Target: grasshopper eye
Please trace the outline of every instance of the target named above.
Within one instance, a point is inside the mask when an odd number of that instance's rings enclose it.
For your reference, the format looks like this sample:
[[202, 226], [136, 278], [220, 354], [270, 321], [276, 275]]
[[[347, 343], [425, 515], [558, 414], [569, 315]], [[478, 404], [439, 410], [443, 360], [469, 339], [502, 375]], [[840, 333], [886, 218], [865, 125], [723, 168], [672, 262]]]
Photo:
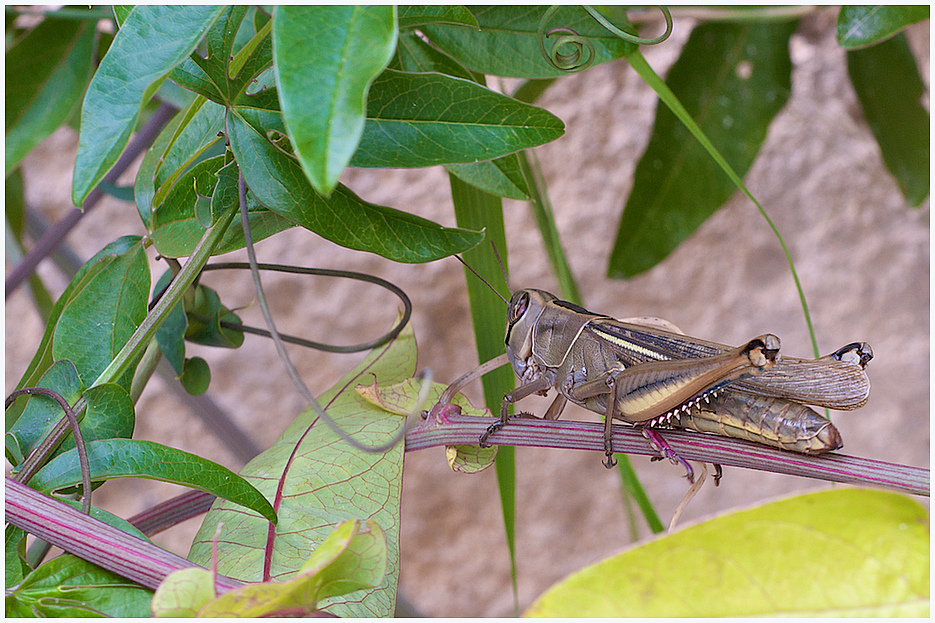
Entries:
[[512, 323], [517, 321], [525, 312], [528, 306], [529, 301], [529, 297], [528, 293], [524, 293], [510, 309], [510, 315], [509, 322]]

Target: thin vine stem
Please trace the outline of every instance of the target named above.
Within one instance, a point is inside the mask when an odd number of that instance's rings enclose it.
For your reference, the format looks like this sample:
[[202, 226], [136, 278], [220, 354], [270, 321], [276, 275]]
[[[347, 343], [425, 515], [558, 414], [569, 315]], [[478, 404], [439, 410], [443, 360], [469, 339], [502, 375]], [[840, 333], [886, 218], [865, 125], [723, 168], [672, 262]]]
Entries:
[[[89, 461], [83, 436], [75, 413], [63, 396], [54, 390], [41, 387], [31, 387], [15, 390], [5, 400], [5, 409], [9, 407], [18, 396], [25, 395], [42, 395], [53, 399], [64, 411], [64, 419], [68, 424], [75, 438], [76, 450], [78, 455], [84, 493], [82, 500], [82, 511], [86, 514], [90, 514], [91, 502], [91, 486]], [[53, 435], [48, 435], [38, 447], [32, 452], [31, 456], [45, 456], [51, 453], [61, 442], [65, 435], [63, 435], [56, 439]], [[32, 463], [27, 460], [23, 465], [18, 477], [14, 476], [17, 481], [26, 484], [35, 473], [35, 469], [26, 469]]]
[[666, 24], [666, 28], [663, 34], [657, 37], [648, 39], [637, 37], [619, 29], [608, 20], [598, 11], [591, 6], [585, 5], [583, 7], [593, 19], [597, 21], [606, 29], [618, 37], [626, 41], [639, 45], [652, 45], [660, 43], [668, 39], [672, 32], [673, 24], [671, 13], [664, 5], [658, 7], [662, 12]]
[[[412, 303], [404, 291], [394, 284], [377, 276], [354, 271], [313, 268], [275, 264], [257, 263], [257, 269], [295, 274], [345, 278], [374, 284], [388, 290], [400, 299], [404, 307], [403, 312], [394, 327], [376, 339], [349, 346], [341, 346], [321, 343], [293, 336], [279, 334], [283, 341], [318, 350], [337, 353], [351, 353], [374, 349], [387, 343], [396, 338], [410, 320], [412, 312]], [[271, 332], [234, 322], [222, 321], [220, 323], [222, 327], [270, 338]], [[230, 269], [251, 269], [250, 264], [241, 262], [223, 262], [205, 265], [203, 271]]]
[[[358, 441], [345, 431], [319, 404], [303, 381], [291, 360], [283, 340], [275, 326], [274, 320], [268, 306], [259, 271], [261, 267], [257, 261], [248, 219], [246, 196], [246, 184], [243, 174], [238, 172], [238, 187], [241, 222], [245, 240], [245, 245], [258, 302], [268, 329], [280, 359], [295, 387], [305, 401], [331, 430], [352, 447], [366, 452], [377, 453], [385, 452], [399, 443], [404, 439], [408, 431], [414, 424], [409, 423], [416, 418], [408, 417], [405, 423], [391, 440], [383, 444], [369, 446]], [[431, 385], [431, 375], [427, 372], [423, 379], [418, 402], [414, 414], [420, 411], [427, 398], [428, 391]]]

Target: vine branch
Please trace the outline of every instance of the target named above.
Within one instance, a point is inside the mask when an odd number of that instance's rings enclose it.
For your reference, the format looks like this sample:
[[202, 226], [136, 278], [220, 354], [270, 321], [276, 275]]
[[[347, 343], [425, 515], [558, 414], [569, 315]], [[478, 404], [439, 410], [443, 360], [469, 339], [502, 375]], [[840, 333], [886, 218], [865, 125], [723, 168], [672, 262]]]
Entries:
[[[880, 487], [917, 495], [930, 496], [930, 470], [840, 454], [812, 456], [776, 449], [746, 441], [708, 434], [673, 429], [659, 431], [673, 450], [684, 459], [837, 482]], [[527, 446], [591, 450], [603, 454], [603, 423], [517, 418], [487, 439], [491, 445]], [[476, 444], [491, 422], [490, 418], [450, 414], [445, 415], [448, 423], [427, 420], [406, 435], [406, 450], [411, 451], [445, 445]], [[656, 457], [658, 453], [637, 429], [616, 424], [613, 428], [613, 446], [619, 452]]]

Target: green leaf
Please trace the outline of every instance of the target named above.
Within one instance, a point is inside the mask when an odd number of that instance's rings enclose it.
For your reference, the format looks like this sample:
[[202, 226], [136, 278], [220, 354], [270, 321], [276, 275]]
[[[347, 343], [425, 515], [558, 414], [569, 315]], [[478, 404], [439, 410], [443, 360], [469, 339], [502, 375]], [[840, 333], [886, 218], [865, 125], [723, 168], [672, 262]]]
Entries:
[[[180, 302], [170, 311], [163, 322], [156, 331], [155, 338], [166, 361], [171, 365], [177, 376], [181, 375], [184, 371], [185, 353], [184, 335], [187, 328], [187, 320], [184, 310], [184, 302]], [[153, 289], [154, 297], [158, 294], [165, 291], [173, 277], [171, 270], [166, 270], [158, 279]]]
[[564, 123], [549, 112], [494, 92], [472, 81], [439, 74], [415, 74], [387, 70], [373, 83], [368, 104], [367, 121], [359, 148], [350, 163], [354, 167], [417, 167], [488, 160], [551, 141], [563, 135]]
[[[42, 339], [35, 355], [17, 385], [17, 389], [36, 386], [44, 373], [53, 363], [53, 338], [57, 324], [65, 307], [107, 268], [112, 261], [126, 253], [139, 243], [139, 237], [125, 236], [109, 244], [81, 267], [53, 307]], [[22, 412], [24, 401], [18, 401], [6, 410], [6, 431], [10, 428]]]
[[12, 173], [8, 172], [5, 185], [5, 214], [7, 225], [21, 246], [25, 225], [25, 196], [22, 169], [17, 167]]
[[164, 129], [163, 134], [169, 135], [168, 143], [156, 152], [159, 156], [157, 167], [152, 175], [152, 183], [157, 191], [153, 199], [154, 203], [153, 208], [157, 211], [168, 193], [183, 173], [200, 160], [209, 149], [223, 140], [218, 134], [224, 128], [225, 107], [199, 97], [185, 111], [178, 126]]
[[862, 50], [847, 52], [848, 71], [867, 121], [880, 147], [885, 164], [896, 179], [903, 194], [910, 205], [917, 206], [928, 196], [930, 188], [930, 117], [921, 101], [927, 91], [919, 75], [915, 60], [904, 35], [899, 35], [887, 41]]
[[344, 595], [357, 590], [377, 587], [383, 579], [387, 563], [385, 536], [376, 521], [351, 520], [340, 523], [312, 554], [306, 564], [288, 581], [251, 584], [228, 592], [200, 609], [199, 616], [221, 617], [225, 616], [254, 617], [272, 616], [278, 613], [313, 613], [322, 599]]
[[[135, 423], [135, 414], [133, 402], [126, 389], [112, 383], [99, 385], [86, 390], [83, 395], [88, 403], [80, 427], [86, 443], [100, 439], [117, 438], [129, 439], [133, 434]], [[75, 447], [74, 436], [68, 436], [54, 456]]]
[[[386, 386], [357, 386], [355, 389], [359, 395], [369, 402], [391, 413], [406, 416], [420, 409], [419, 397], [422, 389], [422, 381], [414, 378]], [[476, 444], [446, 445], [446, 457], [450, 466], [454, 471], [464, 473], [476, 473], [482, 471], [492, 465], [497, 455], [498, 446], [483, 448]], [[492, 417], [491, 410], [484, 408], [475, 408], [462, 394], [457, 393], [450, 402], [459, 407], [462, 415], [478, 417]], [[425, 405], [436, 405], [447, 386], [434, 382], [426, 392]]]
[[872, 490], [840, 488], [790, 498], [714, 519], [639, 546], [576, 573], [542, 595], [525, 614], [529, 616], [568, 617], [713, 617], [928, 616], [930, 595], [928, 511], [907, 496]]
[[204, 72], [207, 79], [218, 89], [219, 103], [227, 103], [233, 100], [232, 94], [226, 89], [229, 85], [228, 71], [232, 55], [234, 42], [241, 24], [248, 10], [248, 6], [242, 5], [226, 7], [222, 14], [205, 34], [205, 45], [207, 52], [204, 56], [196, 52], [189, 57]]
[[387, 65], [395, 48], [397, 31], [395, 7], [390, 5], [368, 6], [343, 5], [313, 6], [283, 5], [275, 8], [273, 15], [273, 49], [277, 85], [286, 127], [302, 168], [315, 190], [324, 195], [330, 195], [355, 151], [364, 128], [367, 94], [374, 79]]
[[[18, 466], [42, 441], [65, 415], [59, 403], [51, 397], [43, 395], [20, 396], [17, 401], [25, 403], [15, 423], [7, 422], [5, 441], [7, 458], [14, 466]], [[35, 386], [53, 390], [60, 394], [65, 401], [72, 407], [82, 395], [84, 387], [72, 362], [67, 360], [60, 360], [54, 362], [44, 373]]]
[[[90, 442], [87, 446], [92, 481], [99, 481], [115, 478], [145, 478], [182, 485], [210, 493], [226, 500], [230, 500], [241, 507], [239, 512], [243, 512], [243, 507], [253, 510], [263, 516], [265, 521], [275, 522], [277, 518], [272, 506], [254, 486], [227, 468], [193, 454], [152, 442], [127, 439], [106, 439]], [[41, 492], [50, 493], [80, 485], [81, 475], [76, 453], [73, 449], [53, 459], [37, 472], [30, 482], [30, 486]]]
[[524, 157], [520, 154], [515, 153], [494, 160], [458, 165], [454, 164], [446, 165], [446, 169], [461, 180], [489, 193], [498, 196], [520, 200], [526, 200], [530, 199], [527, 182], [522, 170], [519, 158]]
[[214, 574], [206, 569], [199, 567], [189, 567], [174, 571], [165, 578], [157, 589], [152, 599], [151, 606], [153, 616], [157, 618], [179, 617], [190, 618], [196, 617], [200, 608], [216, 598]]
[[[187, 117], [187, 110], [185, 114], [177, 114], [169, 121], [154, 141], [152, 146], [147, 150], [140, 164], [134, 184], [134, 200], [136, 204], [138, 213], [145, 227], [151, 232], [153, 228], [152, 221], [153, 211], [158, 205], [155, 201], [156, 192], [155, 181], [155, 176], [167, 148], [170, 142], [182, 123]], [[197, 99], [188, 107], [190, 108], [200, 103]]]
[[9, 589], [19, 584], [22, 580], [31, 570], [25, 560], [26, 532], [8, 523], [5, 532], [5, 587]]
[[130, 617], [148, 617], [151, 613], [149, 607], [153, 592], [75, 556], [66, 554], [49, 560], [31, 573], [6, 596], [6, 617], [99, 617], [103, 616], [123, 618]]
[[444, 6], [436, 5], [416, 5], [400, 5], [398, 11], [399, 29], [410, 28], [435, 23], [442, 23], [461, 24], [474, 27], [479, 27], [477, 21], [469, 10], [465, 6], [451, 5]]
[[[339, 438], [309, 407], [291, 424], [273, 446], [253, 460], [240, 472], [276, 502], [280, 520], [275, 532], [269, 531], [260, 518], [222, 502], [215, 503], [198, 533], [188, 559], [199, 564], [210, 564], [212, 543], [218, 523], [223, 525], [218, 545], [218, 572], [247, 582], [262, 581], [265, 557], [270, 556], [269, 576], [274, 580], [283, 580], [300, 569], [314, 549], [324, 541], [338, 523], [351, 519], [372, 519], [385, 531], [388, 566], [385, 579], [378, 589], [360, 591], [333, 601], [327, 611], [340, 616], [389, 616], [393, 613], [399, 569], [399, 522], [403, 451], [402, 442], [383, 452], [368, 452], [356, 449]], [[412, 376], [415, 370], [416, 352], [412, 329], [410, 324], [393, 341], [371, 352], [364, 361], [317, 400], [338, 425], [358, 442], [370, 446], [386, 443], [401, 430], [405, 420], [370, 404], [354, 391], [355, 385], [391, 384]]]
[[[217, 156], [196, 164], [179, 177], [153, 216], [151, 238], [160, 254], [166, 257], [181, 257], [190, 255], [209, 225], [199, 218], [198, 209], [206, 206], [212, 222], [226, 210], [239, 210], [239, 198], [237, 190], [237, 163], [225, 164], [225, 156]], [[254, 242], [262, 240], [274, 234], [294, 226], [293, 222], [269, 210], [260, 204], [253, 192], [247, 192], [248, 219]], [[229, 228], [212, 254], [218, 255], [244, 247], [243, 231], [238, 219], [236, 226]]]
[[[6, 251], [7, 261], [12, 265], [18, 263], [23, 256], [23, 240], [25, 212], [25, 198], [21, 168], [16, 168], [7, 175], [5, 187], [5, 211], [8, 227], [8, 233]], [[47, 320], [51, 313], [53, 302], [49, 293], [38, 273], [34, 272], [29, 278], [30, 291], [34, 303], [42, 319]], [[12, 232], [12, 239], [8, 236]]]
[[[420, 28], [433, 44], [471, 70], [491, 75], [527, 78], [545, 78], [563, 75], [567, 73], [552, 66], [541, 53], [538, 32], [539, 23], [548, 6], [514, 6], [496, 5], [486, 7], [476, 6], [470, 7], [480, 27], [443, 24], [426, 24]], [[605, 29], [580, 7], [564, 6], [555, 13], [546, 24], [545, 31], [555, 27], [569, 28], [591, 41], [595, 50], [594, 65], [623, 57], [636, 50], [636, 46], [617, 37]]]
[[414, 73], [419, 72], [436, 72], [470, 80], [481, 82], [482, 76], [478, 77], [449, 56], [438, 50], [426, 42], [413, 31], [409, 30], [400, 32], [394, 58], [389, 67], [397, 70]]
[[83, 286], [65, 306], [56, 324], [52, 345], [54, 359], [70, 359], [75, 365], [84, 384], [89, 387], [107, 367], [146, 316], [150, 280], [148, 263], [139, 237], [125, 237], [130, 241], [136, 241], [123, 254], [103, 259], [101, 270], [85, 282]]
[[135, 6], [133, 5], [114, 5], [113, 8], [115, 20], [117, 24], [121, 29]]
[[8, 176], [22, 158], [68, 118], [79, 102], [91, 73], [91, 64], [96, 42], [96, 20], [70, 20], [57, 19], [53, 14], [49, 16], [6, 52], [6, 118], [5, 171]]
[[188, 325], [185, 336], [191, 342], [208, 346], [231, 348], [238, 348], [243, 342], [244, 336], [243, 332], [223, 327], [219, 324], [223, 321], [240, 324], [240, 319], [223, 305], [216, 291], [200, 284], [195, 291], [195, 297], [190, 309], [186, 310]]
[[269, 33], [271, 25], [254, 30], [250, 21], [246, 27], [242, 22], [249, 11], [248, 7], [238, 5], [228, 8], [205, 34], [205, 53], [196, 52], [179, 63], [168, 76], [171, 81], [218, 104], [225, 106], [234, 103], [257, 77], [272, 64], [272, 45]]
[[[90, 511], [90, 517], [91, 517], [145, 541], [151, 542], [151, 539], [133, 525], [126, 520], [100, 508], [91, 506]], [[58, 499], [63, 503], [83, 513], [81, 501], [69, 499]]]
[[121, 27], [89, 85], [82, 109], [81, 131], [74, 172], [72, 201], [80, 207], [85, 198], [115, 163], [128, 142], [141, 108], [152, 96], [170, 71], [193, 50], [202, 35], [224, 8], [215, 6], [165, 6], [144, 5], [135, 7]]
[[199, 357], [193, 357], [185, 360], [183, 374], [178, 378], [186, 392], [193, 396], [200, 396], [206, 392], [210, 384], [211, 376], [210, 369], [206, 361]]
[[395, 261], [413, 263], [435, 260], [471, 248], [482, 239], [483, 233], [459, 229], [445, 228], [425, 219], [403, 212], [363, 201], [341, 184], [328, 199], [315, 192], [295, 160], [275, 147], [235, 112], [228, 117], [228, 129], [232, 149], [249, 187], [263, 205], [331, 241], [348, 248], [372, 252]]
[[[100, 439], [115, 438], [131, 438], [134, 429], [135, 415], [133, 402], [126, 389], [114, 384], [103, 384], [85, 391], [77, 377], [77, 372], [69, 360], [56, 361], [40, 382], [40, 386], [57, 390], [72, 407], [81, 395], [88, 401], [79, 424], [85, 443]], [[48, 396], [30, 396], [30, 403], [15, 425], [8, 432], [6, 438], [8, 458], [13, 444], [26, 457], [46, 438], [65, 415], [59, 403]], [[70, 434], [50, 457], [55, 457], [75, 447], [75, 438]], [[22, 460], [14, 461], [10, 459], [17, 466]]]
[[[666, 83], [730, 166], [741, 175], [749, 169], [765, 138], [769, 124], [788, 99], [791, 82], [791, 64], [788, 52], [788, 41], [796, 26], [794, 22], [780, 23], [709, 23], [695, 27], [676, 64], [670, 69]], [[627, 278], [647, 270], [662, 260], [733, 194], [737, 188], [702, 146], [668, 108], [660, 105], [657, 110], [653, 134], [635, 172], [633, 187], [625, 207], [610, 260], [608, 275], [613, 278]]]
[[890, 5], [884, 6], [862, 6], [843, 6], [839, 12], [837, 24], [837, 37], [839, 45], [845, 49], [850, 50], [868, 46], [887, 39], [906, 26], [929, 18], [929, 5], [901, 6]]

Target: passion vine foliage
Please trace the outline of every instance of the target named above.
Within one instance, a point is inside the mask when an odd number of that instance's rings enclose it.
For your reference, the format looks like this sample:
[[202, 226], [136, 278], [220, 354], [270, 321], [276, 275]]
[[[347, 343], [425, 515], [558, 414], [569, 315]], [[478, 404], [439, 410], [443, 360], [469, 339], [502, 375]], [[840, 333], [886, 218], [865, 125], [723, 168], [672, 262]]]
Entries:
[[[143, 477], [185, 485], [220, 498], [199, 531], [189, 559], [231, 577], [221, 579], [200, 571], [176, 576], [152, 606], [161, 614], [329, 614], [387, 616], [394, 612], [399, 571], [399, 519], [403, 447], [372, 453], [338, 443], [313, 410], [302, 412], [274, 446], [254, 459], [240, 475], [195, 455], [133, 438], [136, 401], [160, 358], [165, 357], [189, 393], [205, 392], [211, 376], [203, 359], [185, 355], [185, 342], [235, 348], [243, 341], [242, 325], [219, 293], [196, 283], [208, 260], [298, 225], [337, 245], [405, 263], [429, 262], [474, 249], [477, 266], [494, 267], [493, 255], [477, 246], [487, 236], [504, 242], [500, 197], [540, 200], [543, 194], [524, 151], [562, 137], [565, 125], [555, 115], [530, 103], [556, 77], [623, 57], [650, 83], [637, 47], [665, 38], [641, 39], [619, 8], [475, 6], [145, 6], [58, 9], [36, 17], [7, 10], [6, 153], [8, 243], [22, 246], [25, 214], [20, 163], [40, 142], [65, 122], [81, 130], [71, 192], [74, 205], [89, 210], [101, 191], [133, 201], [146, 234], [118, 237], [82, 265], [54, 305], [37, 277], [30, 282], [47, 329], [16, 389], [43, 387], [64, 399], [81, 422], [84, 467], [57, 402], [43, 394], [15, 398], [6, 409], [6, 454], [16, 481], [42, 493], [84, 497], [110, 478]], [[633, 276], [663, 259], [734, 192], [725, 165], [744, 175], [790, 90], [788, 41], [797, 23], [789, 19], [769, 24], [746, 20], [697, 26], [660, 94], [668, 106], [683, 106], [701, 129], [686, 130], [684, 117], [661, 107], [623, 215], [609, 270], [613, 276]], [[70, 542], [52, 529], [41, 536], [87, 558], [62, 557], [42, 564], [43, 548], [26, 548], [26, 531], [73, 523], [40, 520], [74, 511], [45, 497], [49, 507], [39, 521], [9, 524], [6, 545], [7, 615], [150, 615], [151, 592], [163, 579], [144, 561], [130, 583], [109, 572], [106, 546], [97, 558], [83, 548], [105, 523], [127, 533], [121, 552], [151, 547], [129, 523], [95, 507]], [[928, 11], [891, 9], [878, 11], [842, 10], [838, 37], [849, 53], [849, 71], [888, 166], [915, 205], [928, 196], [928, 117], [917, 103], [921, 82], [899, 29], [928, 16]], [[376, 380], [381, 387], [409, 382], [415, 371], [414, 335], [410, 327], [395, 332], [320, 400], [348, 434], [374, 446], [403, 433], [406, 421], [367, 401], [352, 388]], [[398, 208], [368, 203], [339, 181], [346, 168], [417, 168], [439, 165], [451, 173], [459, 228], [445, 227]], [[132, 188], [114, 188], [115, 171], [140, 154], [144, 155]], [[527, 79], [512, 97], [487, 87], [487, 75]], [[151, 276], [147, 250], [170, 264], [159, 278]], [[542, 216], [543, 230], [552, 227], [554, 264], [567, 268], [548, 216]], [[911, 77], [897, 89], [873, 88], [897, 73]], [[716, 161], [688, 133], [710, 141], [726, 162]], [[215, 587], [236, 588], [241, 581], [257, 584], [216, 600]], [[512, 502], [503, 509], [512, 544]], [[480, 352], [502, 350], [502, 341], [479, 345]], [[231, 224], [242, 209], [247, 230]], [[36, 502], [15, 507], [26, 517]], [[880, 70], [897, 63], [901, 72]]]

